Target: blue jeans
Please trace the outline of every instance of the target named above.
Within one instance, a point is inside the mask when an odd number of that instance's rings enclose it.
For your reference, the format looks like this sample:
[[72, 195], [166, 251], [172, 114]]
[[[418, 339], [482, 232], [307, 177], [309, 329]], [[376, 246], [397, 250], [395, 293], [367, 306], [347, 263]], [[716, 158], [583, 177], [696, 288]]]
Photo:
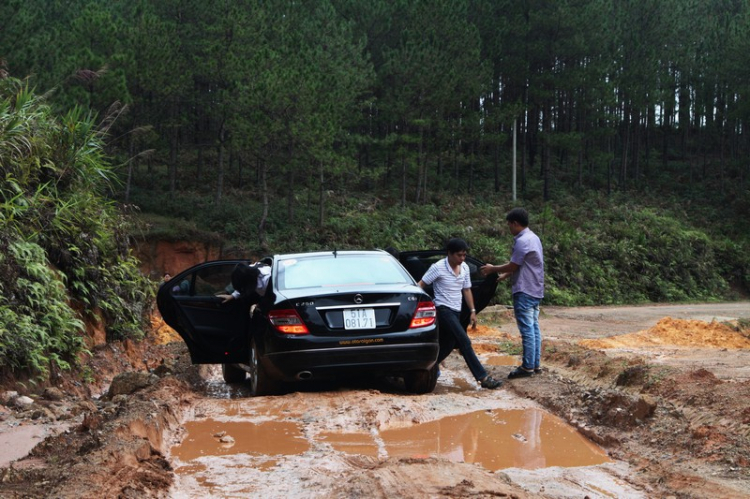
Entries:
[[460, 324], [459, 313], [445, 306], [438, 306], [437, 310], [440, 332], [440, 346], [438, 358], [438, 363], [442, 362], [451, 352], [457, 346], [466, 363], [475, 379], [479, 381], [484, 379], [488, 374], [477, 357], [474, 351], [469, 337], [466, 331]]
[[513, 306], [515, 316], [522, 340], [523, 352], [523, 356], [522, 367], [527, 370], [531, 370], [540, 367], [541, 355], [541, 344], [542, 338], [538, 320], [539, 316], [539, 307], [541, 300], [524, 293], [518, 292], [513, 295]]

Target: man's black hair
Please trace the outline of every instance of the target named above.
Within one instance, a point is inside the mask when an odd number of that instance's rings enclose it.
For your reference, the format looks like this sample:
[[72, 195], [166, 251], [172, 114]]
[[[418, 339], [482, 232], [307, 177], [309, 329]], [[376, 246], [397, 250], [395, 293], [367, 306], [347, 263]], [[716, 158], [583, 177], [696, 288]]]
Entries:
[[506, 221], [511, 222], [517, 222], [520, 226], [524, 227], [528, 227], [529, 223], [529, 217], [528, 213], [525, 209], [521, 208], [515, 208], [507, 213], [506, 217]]
[[232, 273], [231, 280], [233, 288], [242, 294], [247, 292], [254, 291], [257, 284], [257, 280], [260, 273], [258, 266], [252, 266], [245, 264], [238, 264]]
[[463, 251], [468, 251], [469, 247], [466, 241], [460, 238], [453, 238], [448, 241], [446, 247], [447, 253], [455, 253]]

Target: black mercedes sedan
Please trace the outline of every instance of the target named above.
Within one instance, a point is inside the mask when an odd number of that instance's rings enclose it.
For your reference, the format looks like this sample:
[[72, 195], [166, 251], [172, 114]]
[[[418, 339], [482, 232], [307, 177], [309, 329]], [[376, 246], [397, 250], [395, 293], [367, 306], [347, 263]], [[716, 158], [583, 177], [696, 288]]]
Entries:
[[369, 251], [334, 251], [276, 255], [270, 260], [271, 276], [262, 301], [251, 308], [241, 299], [225, 301], [220, 297], [232, 292], [231, 277], [233, 270], [246, 261], [230, 260], [206, 262], [184, 271], [162, 285], [157, 296], [158, 307], [165, 321], [179, 333], [187, 345], [193, 364], [222, 364], [225, 382], [243, 382], [248, 374], [252, 395], [273, 394], [281, 382], [294, 382], [350, 376], [382, 376], [403, 377], [406, 389], [415, 393], [430, 393], [437, 384], [438, 329], [435, 306], [429, 294], [422, 290], [400, 262], [384, 251]]

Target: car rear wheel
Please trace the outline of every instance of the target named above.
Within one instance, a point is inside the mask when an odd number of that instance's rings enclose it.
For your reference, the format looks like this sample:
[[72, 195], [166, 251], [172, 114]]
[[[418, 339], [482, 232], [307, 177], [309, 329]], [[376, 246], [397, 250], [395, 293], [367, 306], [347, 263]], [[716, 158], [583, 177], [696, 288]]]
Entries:
[[241, 368], [236, 365], [232, 364], [222, 364], [222, 375], [225, 382], [229, 384], [234, 383], [240, 383], [244, 381], [246, 377], [246, 372]]
[[436, 363], [431, 369], [425, 370], [418, 370], [405, 373], [404, 378], [404, 383], [407, 390], [416, 394], [420, 394], [431, 393], [435, 388], [437, 384], [439, 365]]
[[260, 360], [260, 356], [257, 347], [256, 341], [254, 338], [251, 340], [249, 365], [250, 369], [249, 373], [251, 393], [254, 396], [259, 396], [272, 394], [276, 389], [276, 383], [269, 376], [266, 372]]

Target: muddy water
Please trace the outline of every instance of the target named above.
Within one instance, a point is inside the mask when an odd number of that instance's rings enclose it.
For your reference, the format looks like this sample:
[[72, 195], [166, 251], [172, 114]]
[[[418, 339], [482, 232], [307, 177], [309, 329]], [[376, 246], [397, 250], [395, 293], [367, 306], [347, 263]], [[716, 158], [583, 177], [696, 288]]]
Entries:
[[[519, 410], [486, 410], [442, 418], [437, 420], [405, 427], [366, 432], [326, 431], [305, 436], [301, 423], [285, 421], [268, 421], [256, 423], [247, 421], [220, 421], [213, 419], [186, 422], [187, 437], [172, 449], [172, 456], [185, 464], [202, 457], [244, 454], [258, 457], [260, 468], [272, 465], [275, 459], [281, 456], [301, 455], [317, 446], [326, 445], [341, 453], [370, 456], [375, 458], [402, 457], [418, 458], [437, 457], [456, 462], [476, 463], [491, 471], [509, 468], [537, 469], [551, 466], [570, 467], [598, 465], [609, 461], [605, 453], [559, 419], [538, 409]], [[177, 469], [178, 473], [190, 473], [190, 469]]]
[[[480, 490], [490, 490], [508, 478], [515, 484], [550, 497], [639, 497], [619, 477], [627, 475], [626, 464], [609, 460], [603, 451], [529, 399], [519, 398], [509, 390], [482, 390], [478, 385], [460, 357], [443, 365], [437, 389], [427, 396], [407, 395], [399, 384], [352, 382], [266, 397], [250, 397], [243, 385], [225, 386], [217, 369], [201, 372], [207, 382], [204, 398], [194, 403], [192, 413], [166, 455], [176, 474], [170, 498], [284, 497], [314, 498], [349, 497], [355, 491], [363, 497], [431, 497], [432, 492], [468, 479]], [[507, 365], [517, 365], [517, 357], [484, 355], [481, 361], [501, 376]]]

